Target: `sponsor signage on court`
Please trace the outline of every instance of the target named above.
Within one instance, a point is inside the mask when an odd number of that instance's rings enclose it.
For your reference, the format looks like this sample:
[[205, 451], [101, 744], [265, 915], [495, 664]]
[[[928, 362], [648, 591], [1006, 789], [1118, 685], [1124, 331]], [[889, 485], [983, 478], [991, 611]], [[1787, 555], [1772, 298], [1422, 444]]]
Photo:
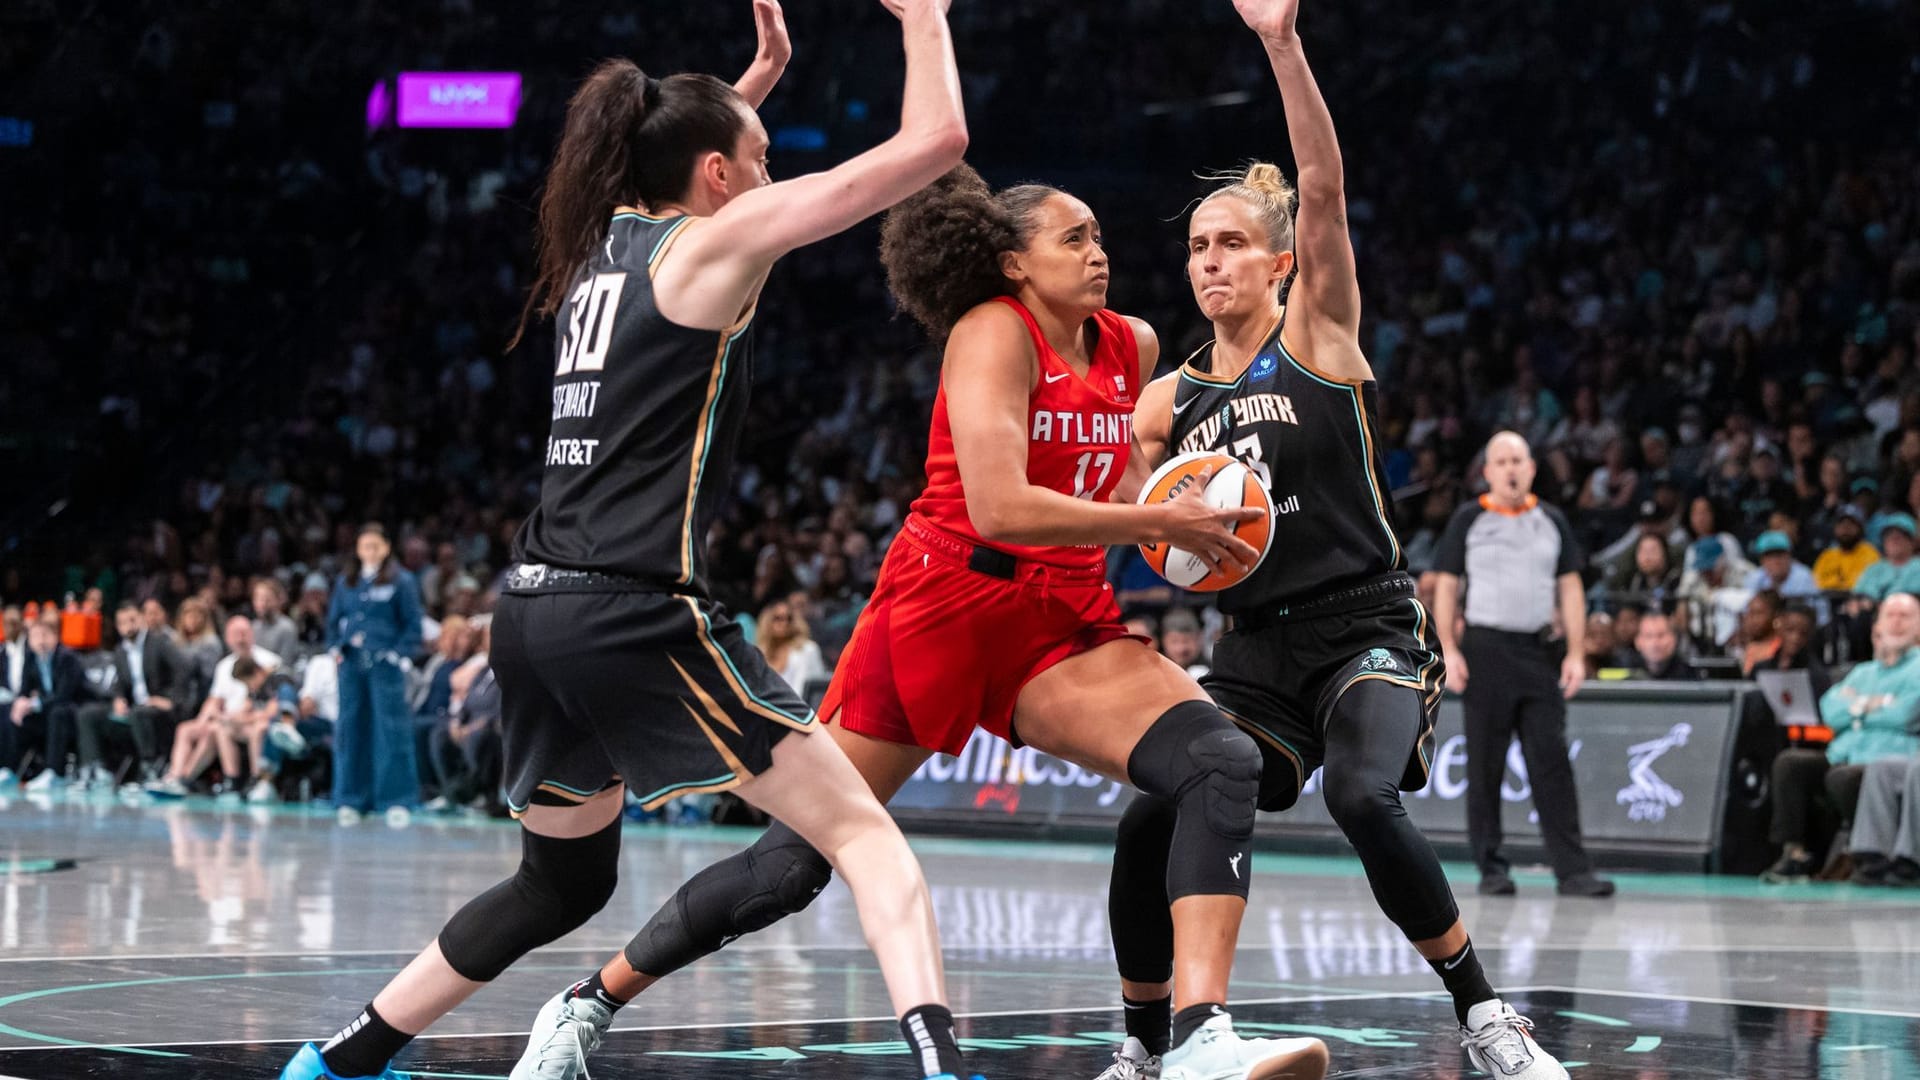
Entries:
[[[1648, 684], [1611, 684], [1586, 690], [1570, 705], [1568, 734], [1585, 837], [1590, 845], [1710, 850], [1718, 841], [1730, 753], [1745, 684], [1723, 683], [1668, 689]], [[890, 804], [904, 821], [937, 821], [943, 824], [1025, 823], [1104, 827], [1118, 818], [1131, 794], [1130, 788], [1029, 748], [1016, 749], [996, 737], [978, 731], [959, 757], [937, 756], [926, 763]], [[1404, 797], [1410, 814], [1425, 832], [1448, 839], [1466, 835], [1466, 749], [1459, 700], [1450, 697], [1442, 706], [1433, 745], [1432, 772], [1428, 787]], [[1525, 757], [1518, 742], [1510, 746], [1502, 791], [1505, 831], [1511, 841], [1538, 838]], [[1258, 828], [1262, 834], [1338, 833], [1321, 796], [1317, 772], [1296, 806], [1283, 814], [1261, 814]]]

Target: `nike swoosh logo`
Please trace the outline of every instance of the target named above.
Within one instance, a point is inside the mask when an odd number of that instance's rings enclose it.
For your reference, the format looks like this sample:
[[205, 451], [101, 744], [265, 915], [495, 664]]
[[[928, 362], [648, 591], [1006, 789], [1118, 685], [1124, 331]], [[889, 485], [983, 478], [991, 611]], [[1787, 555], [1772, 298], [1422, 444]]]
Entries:
[[1192, 405], [1194, 399], [1190, 399], [1186, 402], [1172, 406], [1172, 414], [1179, 415]]
[[1470, 947], [1454, 960], [1443, 964], [1444, 970], [1452, 970], [1462, 963], [1471, 953]]
[[1061, 380], [1067, 377], [1067, 373], [1058, 373], [1051, 375], [1045, 376], [1045, 382], [1051, 384]]

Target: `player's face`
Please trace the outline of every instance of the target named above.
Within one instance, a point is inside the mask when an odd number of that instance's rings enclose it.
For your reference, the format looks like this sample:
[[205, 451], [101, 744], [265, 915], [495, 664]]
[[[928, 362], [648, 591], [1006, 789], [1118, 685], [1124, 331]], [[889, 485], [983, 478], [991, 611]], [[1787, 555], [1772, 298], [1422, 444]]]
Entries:
[[751, 190], [769, 185], [771, 181], [769, 167], [770, 138], [756, 113], [742, 106], [745, 123], [729, 159], [727, 171], [728, 187], [726, 198], [730, 199]]
[[1254, 210], [1239, 198], [1225, 197], [1203, 202], [1190, 219], [1187, 252], [1187, 272], [1197, 304], [1209, 320], [1249, 317], [1268, 310], [1277, 302], [1277, 287], [1291, 270], [1294, 258], [1291, 251], [1273, 251], [1266, 230]]
[[1105, 307], [1109, 281], [1109, 269], [1099, 225], [1090, 208], [1081, 200], [1060, 192], [1049, 197], [1034, 210], [1027, 248], [1004, 255], [1002, 269], [1017, 288], [1051, 309], [1091, 313]]

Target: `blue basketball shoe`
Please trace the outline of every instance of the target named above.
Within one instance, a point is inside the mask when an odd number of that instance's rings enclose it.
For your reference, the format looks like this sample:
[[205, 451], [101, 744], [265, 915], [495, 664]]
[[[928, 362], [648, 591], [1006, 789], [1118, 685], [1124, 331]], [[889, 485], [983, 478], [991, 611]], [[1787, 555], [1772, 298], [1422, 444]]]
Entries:
[[[363, 1080], [359, 1078], [342, 1077], [328, 1070], [322, 1058], [319, 1046], [315, 1043], [310, 1042], [305, 1044], [279, 1074], [279, 1080]], [[407, 1074], [398, 1072], [390, 1066], [375, 1076], [364, 1080], [408, 1080]]]

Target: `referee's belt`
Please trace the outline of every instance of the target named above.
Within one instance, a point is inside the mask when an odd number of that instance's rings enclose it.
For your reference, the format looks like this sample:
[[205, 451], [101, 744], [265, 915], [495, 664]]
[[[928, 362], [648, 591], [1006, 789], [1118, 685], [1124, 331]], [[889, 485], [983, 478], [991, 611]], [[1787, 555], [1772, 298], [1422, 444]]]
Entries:
[[1258, 631], [1282, 623], [1310, 620], [1416, 597], [1417, 585], [1411, 576], [1402, 572], [1394, 572], [1362, 584], [1305, 601], [1262, 610], [1235, 612], [1230, 615], [1230, 630]]
[[544, 564], [515, 564], [508, 569], [502, 586], [503, 592], [514, 593], [560, 592], [668, 592], [660, 583], [611, 573], [565, 569]]

